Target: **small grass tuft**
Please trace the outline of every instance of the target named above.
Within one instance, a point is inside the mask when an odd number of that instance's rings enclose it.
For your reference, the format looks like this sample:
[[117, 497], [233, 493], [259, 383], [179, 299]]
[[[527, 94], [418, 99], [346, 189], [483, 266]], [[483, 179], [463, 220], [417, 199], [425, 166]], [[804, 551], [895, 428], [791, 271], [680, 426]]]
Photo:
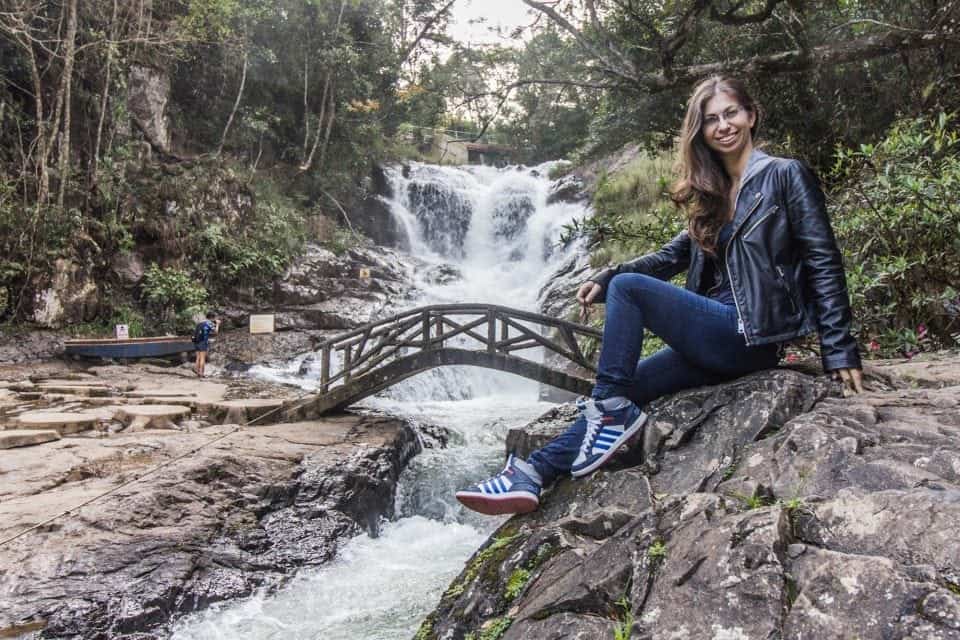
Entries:
[[530, 579], [532, 574], [529, 570], [522, 567], [517, 567], [510, 576], [507, 583], [505, 591], [505, 597], [508, 602], [513, 601], [523, 590]]
[[665, 559], [667, 555], [667, 551], [665, 543], [661, 540], [656, 540], [647, 548], [647, 557], [654, 562], [659, 562]]
[[469, 633], [465, 636], [465, 640], [498, 640], [509, 628], [513, 622], [512, 618], [506, 616], [499, 618], [495, 618], [486, 622], [480, 630], [478, 634], [473, 632]]
[[628, 597], [622, 596], [615, 604], [621, 611], [617, 623], [614, 628], [614, 640], [629, 640], [631, 636], [634, 618]]

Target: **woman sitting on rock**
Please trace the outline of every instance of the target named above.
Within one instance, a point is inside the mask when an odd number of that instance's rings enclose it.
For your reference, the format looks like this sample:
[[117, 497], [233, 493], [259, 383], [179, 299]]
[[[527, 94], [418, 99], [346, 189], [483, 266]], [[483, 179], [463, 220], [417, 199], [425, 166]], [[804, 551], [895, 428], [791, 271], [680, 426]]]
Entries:
[[[641, 408], [654, 399], [689, 388], [718, 383], [777, 365], [781, 343], [818, 330], [823, 366], [856, 393], [862, 390], [860, 356], [850, 330], [851, 314], [841, 257], [825, 210], [823, 193], [815, 175], [800, 161], [772, 157], [753, 147], [762, 113], [740, 80], [715, 76], [697, 86], [688, 103], [679, 141], [679, 178], [672, 188], [672, 199], [687, 214], [688, 227], [658, 251], [598, 273], [580, 287], [576, 298], [584, 308], [596, 302], [606, 302], [602, 345], [592, 398], [577, 401], [582, 414], [570, 428], [524, 461], [511, 456], [502, 472], [455, 495], [466, 507], [487, 514], [525, 513], [538, 508], [540, 490], [565, 473], [582, 478], [603, 465], [621, 445], [642, 429], [647, 417]], [[640, 360], [645, 328], [669, 345], [655, 354]], [[670, 278], [687, 271], [685, 290], [669, 283]]]

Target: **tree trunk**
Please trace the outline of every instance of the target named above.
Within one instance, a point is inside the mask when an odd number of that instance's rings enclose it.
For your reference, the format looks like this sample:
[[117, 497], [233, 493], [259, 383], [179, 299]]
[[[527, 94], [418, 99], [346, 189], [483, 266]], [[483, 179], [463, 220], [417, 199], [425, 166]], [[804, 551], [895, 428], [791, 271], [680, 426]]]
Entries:
[[[321, 98], [321, 111], [317, 123], [317, 130], [313, 145], [298, 169], [302, 172], [308, 170], [312, 164], [313, 158], [321, 140], [321, 136], [328, 100], [329, 99], [332, 104], [333, 98], [330, 93], [332, 78], [332, 72], [328, 70], [325, 77], [323, 92]], [[335, 40], [338, 40], [339, 29], [341, 25], [343, 15], [345, 8], [346, 0], [341, 0], [340, 8], [335, 27]]]
[[114, 48], [114, 42], [117, 38], [116, 29], [118, 7], [117, 0], [113, 0], [111, 23], [111, 41], [108, 45], [103, 88], [101, 95], [98, 123], [96, 132], [90, 181], [91, 186], [96, 186], [98, 179], [98, 170], [103, 128], [109, 100], [109, 91], [111, 84], [111, 76]]
[[325, 164], [325, 159], [329, 141], [335, 118], [335, 99], [332, 91], [331, 93], [329, 108], [328, 107], [329, 114], [326, 129], [324, 135], [324, 139], [319, 161], [318, 169], [322, 171]]
[[217, 157], [221, 154], [228, 133], [242, 98], [247, 74], [249, 53], [245, 47], [244, 51], [241, 80], [237, 95], [231, 112], [229, 116], [221, 137], [216, 153]]
[[69, 0], [68, 8], [67, 31], [65, 49], [63, 92], [63, 132], [60, 139], [59, 158], [59, 164], [60, 182], [57, 201], [58, 207], [63, 208], [66, 190], [69, 181], [71, 126], [71, 97], [72, 77], [75, 55], [75, 43], [77, 32], [77, 0]]

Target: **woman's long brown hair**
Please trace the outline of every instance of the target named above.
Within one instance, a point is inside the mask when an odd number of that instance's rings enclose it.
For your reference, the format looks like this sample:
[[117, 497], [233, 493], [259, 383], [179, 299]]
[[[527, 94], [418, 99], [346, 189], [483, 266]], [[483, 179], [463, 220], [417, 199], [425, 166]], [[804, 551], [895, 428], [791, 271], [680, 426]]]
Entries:
[[671, 188], [671, 197], [674, 203], [687, 213], [689, 235], [710, 255], [715, 255], [718, 236], [730, 207], [729, 194], [732, 183], [720, 159], [706, 144], [703, 133], [703, 110], [707, 102], [717, 94], [723, 92], [735, 99], [742, 107], [755, 114], [756, 118], [751, 133], [755, 141], [763, 114], [758, 104], [752, 99], [742, 81], [724, 76], [714, 76], [700, 83], [694, 90], [689, 100], [679, 139], [679, 154], [676, 167], [679, 177]]

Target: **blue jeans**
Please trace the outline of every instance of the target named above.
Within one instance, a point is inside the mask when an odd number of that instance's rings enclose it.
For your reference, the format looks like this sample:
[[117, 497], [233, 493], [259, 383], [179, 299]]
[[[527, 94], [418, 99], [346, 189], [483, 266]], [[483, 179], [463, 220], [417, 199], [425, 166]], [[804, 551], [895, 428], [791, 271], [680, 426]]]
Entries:
[[[612, 279], [607, 290], [603, 338], [593, 396], [598, 399], [620, 396], [627, 396], [641, 408], [654, 399], [689, 388], [715, 384], [776, 365], [778, 361], [778, 344], [748, 347], [742, 334], [738, 334], [738, 318], [735, 306], [727, 305], [649, 276], [638, 274], [619, 274]], [[548, 484], [560, 475], [568, 473], [579, 450], [585, 428], [584, 420], [578, 420], [565, 432], [529, 456], [528, 460]], [[668, 346], [649, 357], [640, 360], [645, 329], [660, 337]]]

